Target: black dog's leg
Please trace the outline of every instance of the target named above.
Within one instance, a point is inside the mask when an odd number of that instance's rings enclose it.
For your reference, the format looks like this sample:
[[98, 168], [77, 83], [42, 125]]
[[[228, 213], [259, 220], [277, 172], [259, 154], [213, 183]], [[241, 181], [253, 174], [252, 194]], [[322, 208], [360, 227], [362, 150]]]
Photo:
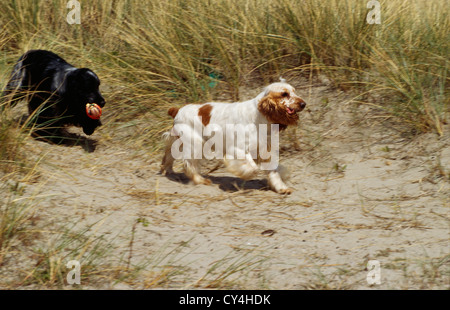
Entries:
[[33, 135], [36, 139], [40, 139], [59, 144], [64, 139], [62, 130], [63, 122], [63, 117], [57, 115], [56, 110], [56, 102], [52, 100], [51, 96], [44, 94], [36, 93], [30, 100], [28, 106], [30, 116], [29, 121], [29, 125], [33, 131]]
[[87, 135], [92, 135], [96, 128], [102, 125], [100, 120], [90, 120], [90, 121], [83, 124], [82, 125], [83, 132]]

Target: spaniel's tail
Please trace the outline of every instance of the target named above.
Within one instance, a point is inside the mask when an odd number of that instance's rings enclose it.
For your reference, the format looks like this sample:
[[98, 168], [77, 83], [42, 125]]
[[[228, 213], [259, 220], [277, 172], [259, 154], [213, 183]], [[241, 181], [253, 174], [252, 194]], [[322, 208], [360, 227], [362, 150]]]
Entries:
[[169, 107], [168, 114], [169, 115], [173, 118], [175, 118], [179, 110], [179, 108], [175, 107], [171, 107], [170, 109]]
[[[179, 110], [179, 108], [175, 107], [170, 107], [168, 111], [168, 115], [169, 115], [173, 118], [175, 118]], [[171, 131], [164, 132], [162, 135], [163, 140], [168, 141], [169, 141], [170, 137], [174, 135], [174, 130], [173, 127]]]

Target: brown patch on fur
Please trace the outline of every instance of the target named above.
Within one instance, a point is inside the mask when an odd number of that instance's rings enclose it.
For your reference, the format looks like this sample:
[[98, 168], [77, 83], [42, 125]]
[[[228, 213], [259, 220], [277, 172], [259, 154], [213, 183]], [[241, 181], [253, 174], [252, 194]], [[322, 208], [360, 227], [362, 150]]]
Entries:
[[288, 125], [296, 125], [299, 119], [298, 113], [292, 114], [287, 113], [286, 107], [279, 102], [282, 98], [282, 93], [271, 93], [264, 97], [258, 104], [258, 109], [267, 119], [271, 123], [280, 125], [280, 130], [286, 129]]
[[198, 112], [198, 116], [201, 117], [203, 126], [207, 126], [209, 124], [211, 117], [212, 106], [208, 104], [206, 104], [199, 108]]
[[179, 108], [173, 107], [171, 107], [170, 109], [169, 107], [168, 114], [169, 115], [173, 118], [175, 118], [179, 110]]

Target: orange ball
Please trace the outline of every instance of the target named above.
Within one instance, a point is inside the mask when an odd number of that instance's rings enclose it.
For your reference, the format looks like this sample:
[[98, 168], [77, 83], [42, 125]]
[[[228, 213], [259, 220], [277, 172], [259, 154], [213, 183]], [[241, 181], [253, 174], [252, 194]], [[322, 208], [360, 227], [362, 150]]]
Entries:
[[86, 105], [86, 113], [89, 118], [96, 120], [100, 119], [100, 118], [102, 114], [102, 110], [100, 106], [95, 103], [89, 103], [87, 104]]

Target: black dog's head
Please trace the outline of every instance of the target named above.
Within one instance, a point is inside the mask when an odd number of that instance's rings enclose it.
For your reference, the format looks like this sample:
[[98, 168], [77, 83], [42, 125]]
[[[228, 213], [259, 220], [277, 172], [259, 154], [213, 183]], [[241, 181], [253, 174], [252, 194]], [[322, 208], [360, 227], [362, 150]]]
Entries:
[[80, 69], [75, 69], [69, 72], [66, 77], [65, 93], [64, 97], [71, 102], [69, 108], [75, 117], [75, 125], [78, 125], [82, 127], [85, 134], [90, 135], [94, 132], [95, 128], [101, 125], [101, 120], [94, 120], [88, 117], [86, 113], [86, 103], [95, 103], [103, 108], [105, 105], [105, 100], [99, 91], [100, 80], [96, 74], [92, 70], [85, 68]]

